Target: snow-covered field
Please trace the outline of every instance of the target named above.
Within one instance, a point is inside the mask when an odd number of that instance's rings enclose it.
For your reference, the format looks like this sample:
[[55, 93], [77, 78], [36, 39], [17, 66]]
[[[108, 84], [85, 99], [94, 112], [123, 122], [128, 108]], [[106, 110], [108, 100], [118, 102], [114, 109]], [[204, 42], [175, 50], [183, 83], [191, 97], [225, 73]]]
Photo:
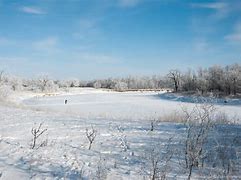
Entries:
[[[183, 124], [164, 122], [160, 123], [156, 126], [154, 131], [150, 131], [150, 121], [154, 120], [174, 112], [180, 112], [182, 107], [192, 108], [194, 104], [185, 102], [171, 101], [160, 97], [160, 92], [126, 92], [124, 93], [91, 89], [76, 89], [67, 93], [61, 92], [54, 96], [42, 96], [42, 94], [21, 93], [11, 97], [18, 105], [14, 107], [4, 105], [0, 105], [0, 179], [80, 179], [141, 179], [148, 176], [151, 166], [150, 153], [153, 147], [158, 147], [162, 151], [166, 152], [166, 144], [170, 144], [173, 148], [182, 147], [181, 143], [184, 137], [185, 128]], [[186, 179], [186, 173], [184, 169], [177, 167], [181, 164], [175, 157], [166, 168], [167, 176], [170, 179]], [[231, 106], [218, 104], [217, 107], [220, 112], [226, 112], [231, 116], [241, 117], [240, 106]], [[43, 123], [41, 129], [48, 129], [40, 137], [37, 141], [36, 148], [30, 149], [32, 139], [31, 128], [38, 128], [40, 123]], [[90, 130], [93, 127], [97, 132], [91, 150], [88, 150], [88, 140], [86, 136], [86, 129]], [[241, 133], [240, 129], [234, 127], [235, 131]], [[199, 177], [195, 173], [193, 177]], [[68, 103], [64, 104], [66, 98]]]

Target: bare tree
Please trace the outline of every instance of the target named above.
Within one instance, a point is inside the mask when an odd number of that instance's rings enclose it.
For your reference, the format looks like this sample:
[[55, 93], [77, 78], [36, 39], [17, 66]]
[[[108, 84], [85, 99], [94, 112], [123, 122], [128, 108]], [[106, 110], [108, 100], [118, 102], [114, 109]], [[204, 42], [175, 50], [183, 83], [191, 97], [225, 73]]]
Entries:
[[[47, 131], [47, 129], [41, 129], [41, 128], [43, 124], [44, 123], [40, 123], [38, 127], [36, 128], [32, 128], [31, 132], [33, 136], [32, 142], [31, 149], [34, 149], [36, 146], [37, 140], [43, 133]], [[41, 146], [40, 144], [39, 148]]]
[[94, 129], [92, 125], [90, 131], [87, 127], [86, 130], [86, 136], [89, 142], [89, 146], [88, 149], [90, 150], [93, 143], [96, 137], [97, 132], [98, 131]]
[[176, 70], [171, 70], [168, 75], [168, 78], [173, 82], [175, 91], [176, 93], [179, 89], [180, 83], [181, 75], [180, 71]]

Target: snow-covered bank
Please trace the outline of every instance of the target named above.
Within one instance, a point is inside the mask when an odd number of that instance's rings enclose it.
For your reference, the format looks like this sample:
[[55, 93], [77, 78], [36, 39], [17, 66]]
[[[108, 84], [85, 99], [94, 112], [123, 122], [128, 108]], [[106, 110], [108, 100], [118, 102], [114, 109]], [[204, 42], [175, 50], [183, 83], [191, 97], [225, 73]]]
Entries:
[[192, 95], [186, 96], [188, 95], [184, 95], [172, 93], [161, 93], [157, 96], [161, 99], [167, 100], [180, 102], [193, 103], [204, 103], [202, 102], [212, 103], [217, 105], [234, 106], [241, 106], [241, 99], [235, 98], [221, 98], [207, 97]]

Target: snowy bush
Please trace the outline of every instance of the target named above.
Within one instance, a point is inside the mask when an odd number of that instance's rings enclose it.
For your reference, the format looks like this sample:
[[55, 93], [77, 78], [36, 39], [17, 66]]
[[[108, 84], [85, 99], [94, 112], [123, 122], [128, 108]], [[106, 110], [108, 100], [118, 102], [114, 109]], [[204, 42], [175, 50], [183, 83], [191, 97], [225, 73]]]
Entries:
[[22, 84], [22, 79], [18, 78], [20, 77], [12, 76], [8, 76], [6, 80], [8, 82], [6, 82], [10, 87], [11, 85], [12, 90], [17, 91], [24, 89], [23, 88], [23, 84], [22, 86], [23, 82]]
[[47, 82], [44, 90], [46, 92], [56, 92], [58, 89], [59, 88], [57, 84], [55, 84], [53, 80], [51, 80]]
[[0, 85], [0, 101], [7, 101], [12, 92], [12, 88], [10, 86], [6, 85], [2, 85], [1, 87]]

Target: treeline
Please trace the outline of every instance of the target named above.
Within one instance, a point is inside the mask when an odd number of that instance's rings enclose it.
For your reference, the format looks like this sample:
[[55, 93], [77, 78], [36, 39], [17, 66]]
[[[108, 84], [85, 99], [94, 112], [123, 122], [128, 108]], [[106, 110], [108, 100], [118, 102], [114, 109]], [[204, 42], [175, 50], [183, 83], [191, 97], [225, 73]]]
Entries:
[[209, 93], [213, 93], [217, 96], [236, 95], [241, 93], [241, 66], [238, 64], [234, 64], [232, 65], [228, 65], [224, 67], [218, 66], [217, 65], [207, 68], [200, 68], [196, 71], [190, 70], [184, 73], [182, 73], [178, 70], [171, 70], [168, 75], [167, 75], [170, 81], [172, 82], [174, 91], [178, 92], [192, 92], [199, 93], [203, 95]]
[[170, 70], [168, 74], [163, 76], [141, 76], [143, 77], [135, 76], [129, 76], [125, 78], [112, 78], [95, 80], [87, 81], [83, 81], [78, 79], [60, 80], [55, 80], [46, 75], [33, 79], [22, 79], [18, 77], [5, 74], [4, 71], [0, 72], [0, 89], [7, 89], [7, 91], [12, 90], [12, 91], [25, 89], [26, 90], [45, 92], [52, 92], [56, 91], [60, 88], [67, 89], [73, 87], [85, 87], [102, 88], [113, 89], [119, 91], [133, 90], [146, 89], [155, 89], [170, 88], [177, 92], [181, 92], [198, 93], [204, 95], [210, 93], [214, 93], [219, 96], [225, 95], [236, 95], [241, 93], [241, 66], [238, 64], [234, 64], [232, 65], [228, 65], [224, 67], [216, 65], [208, 68], [200, 68], [196, 70], [189, 70], [185, 72], [176, 69], [174, 70]]
[[91, 87], [98, 88], [102, 88], [113, 89], [119, 91], [131, 90], [146, 89], [156, 89], [165, 88], [167, 84], [167, 79], [162, 76], [153, 75], [155, 76], [147, 77], [149, 76], [137, 77], [131, 76], [124, 78], [113, 78], [115, 79], [110, 78], [105, 80], [95, 80], [91, 82], [88, 83], [88, 86]]
[[208, 68], [199, 68], [196, 70], [189, 70], [185, 72], [181, 72], [180, 70], [170, 70], [168, 74], [164, 76], [140, 77], [134, 77], [130, 76], [126, 78], [99, 80], [92, 81], [86, 84], [89, 87], [114, 89], [119, 91], [145, 89], [153, 89], [170, 88], [177, 92], [182, 92], [197, 93], [202, 95], [206, 95], [212, 93], [216, 96], [221, 96], [234, 95], [241, 94], [241, 66], [238, 64], [232, 64], [224, 67], [216, 65]]

